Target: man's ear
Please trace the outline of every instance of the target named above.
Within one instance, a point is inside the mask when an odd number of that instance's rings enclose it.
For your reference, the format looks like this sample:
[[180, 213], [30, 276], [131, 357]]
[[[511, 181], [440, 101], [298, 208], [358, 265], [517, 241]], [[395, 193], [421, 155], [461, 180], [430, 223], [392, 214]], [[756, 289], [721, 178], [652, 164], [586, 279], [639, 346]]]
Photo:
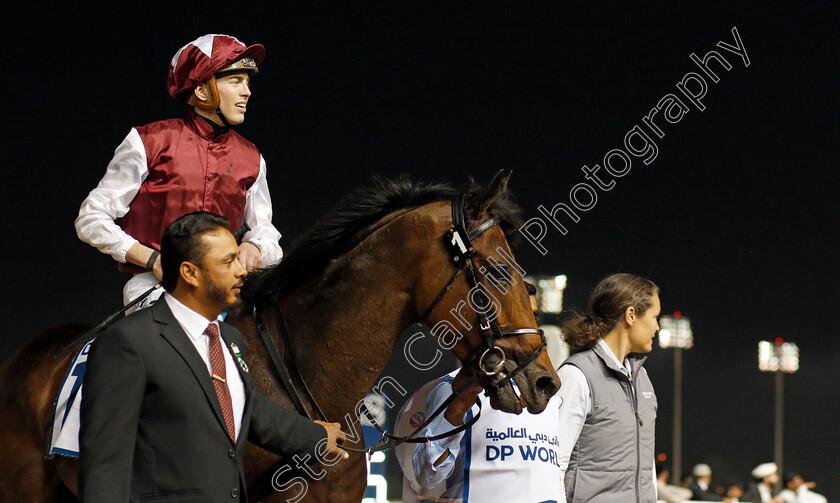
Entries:
[[210, 92], [208, 88], [208, 83], [202, 83], [195, 87], [193, 91], [195, 97], [198, 101], [206, 103], [210, 101]]
[[186, 261], [181, 263], [179, 270], [180, 276], [183, 281], [194, 288], [199, 286], [201, 278], [201, 270], [194, 264]]
[[631, 306], [626, 309], [624, 319], [625, 317], [625, 321], [630, 327], [634, 324], [636, 320], [637, 314], [634, 307]]

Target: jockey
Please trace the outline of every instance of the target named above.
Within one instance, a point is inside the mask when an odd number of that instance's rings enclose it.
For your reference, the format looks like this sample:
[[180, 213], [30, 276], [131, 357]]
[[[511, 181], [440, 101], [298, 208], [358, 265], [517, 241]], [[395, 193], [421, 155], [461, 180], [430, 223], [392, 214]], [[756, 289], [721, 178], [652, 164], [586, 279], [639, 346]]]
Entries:
[[[246, 224], [250, 227], [240, 246], [240, 260], [248, 270], [278, 262], [283, 254], [278, 242], [280, 234], [272, 224], [272, 205], [266, 178], [265, 160], [255, 146], [230, 128], [243, 122], [250, 95], [250, 79], [265, 56], [265, 48], [258, 44], [247, 46], [234, 37], [209, 33], [189, 43], [176, 52], [169, 65], [168, 92], [174, 97], [193, 108], [186, 118], [164, 120], [133, 128], [116, 150], [103, 178], [82, 203], [75, 225], [79, 238], [117, 260], [121, 271], [134, 274], [122, 290], [125, 305], [158, 283], [162, 276], [159, 255], [160, 239], [166, 226], [181, 215], [198, 210], [214, 212], [228, 218], [232, 231]], [[163, 292], [159, 288], [137, 307], [150, 305]]]

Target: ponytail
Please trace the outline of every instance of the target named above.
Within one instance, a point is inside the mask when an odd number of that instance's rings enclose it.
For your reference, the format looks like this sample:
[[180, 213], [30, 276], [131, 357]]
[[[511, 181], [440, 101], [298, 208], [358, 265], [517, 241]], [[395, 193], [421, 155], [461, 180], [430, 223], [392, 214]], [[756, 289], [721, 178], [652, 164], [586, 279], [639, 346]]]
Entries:
[[652, 297], [658, 294], [659, 290], [658, 286], [648, 279], [626, 273], [612, 274], [600, 282], [594, 289], [589, 301], [589, 313], [583, 314], [577, 313], [563, 324], [562, 329], [563, 338], [571, 347], [573, 351], [593, 348], [618, 322], [622, 318], [629, 307], [633, 307], [641, 315], [650, 307]]

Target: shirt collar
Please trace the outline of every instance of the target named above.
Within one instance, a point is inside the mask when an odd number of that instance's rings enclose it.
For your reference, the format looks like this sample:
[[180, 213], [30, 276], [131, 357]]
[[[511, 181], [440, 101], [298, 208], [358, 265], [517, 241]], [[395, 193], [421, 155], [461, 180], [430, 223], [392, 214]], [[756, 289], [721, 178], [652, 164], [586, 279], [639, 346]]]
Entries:
[[632, 378], [631, 362], [629, 358], [625, 359], [625, 363], [620, 362], [604, 340], [603, 338], [598, 341], [598, 346], [600, 346], [603, 351], [607, 356], [621, 371], [623, 373], [629, 377], [627, 378]]
[[[182, 303], [169, 293], [165, 293], [164, 298], [173, 314], [190, 339], [194, 342], [198, 342], [203, 336], [206, 329], [210, 322], [202, 315], [194, 311]], [[221, 317], [213, 321], [218, 327], [218, 323]]]
[[[193, 111], [187, 116], [186, 122], [190, 128], [199, 136], [209, 141], [212, 141], [222, 135], [230, 131], [230, 128], [222, 128]], [[220, 131], [216, 131], [218, 127]]]
[[203, 116], [201, 116], [211, 127], [213, 130], [213, 137], [216, 138], [228, 132], [230, 128], [226, 126], [222, 126], [217, 124], [211, 120]]

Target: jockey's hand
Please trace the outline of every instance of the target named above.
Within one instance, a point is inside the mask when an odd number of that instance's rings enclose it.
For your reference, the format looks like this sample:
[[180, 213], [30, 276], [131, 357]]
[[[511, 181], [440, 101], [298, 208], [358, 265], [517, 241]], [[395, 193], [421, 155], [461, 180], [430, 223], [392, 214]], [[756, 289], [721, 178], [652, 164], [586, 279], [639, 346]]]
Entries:
[[154, 264], [152, 271], [154, 275], [158, 280], [162, 280], [162, 269], [160, 257], [158, 255], [158, 257]]
[[345, 436], [341, 431], [340, 423], [334, 422], [330, 423], [316, 420], [313, 422], [320, 425], [326, 429], [328, 437], [327, 445], [328, 449], [324, 452], [330, 459], [334, 459], [337, 456], [341, 456], [341, 459], [348, 459], [349, 454], [338, 446], [344, 442]]
[[[467, 389], [449, 405], [444, 414], [445, 419], [455, 426], [458, 426], [464, 423], [464, 418], [467, 413], [475, 402], [479, 394], [483, 389], [480, 384], [476, 383]], [[452, 388], [453, 392], [461, 388], [474, 373], [473, 369], [468, 369], [462, 368], [452, 381]]]
[[261, 264], [261, 252], [257, 246], [249, 242], [243, 242], [239, 247], [239, 258], [240, 262], [245, 269], [250, 272], [259, 268]]
[[[152, 255], [157, 252], [153, 249], [143, 245], [138, 242], [135, 242], [126, 253], [126, 262], [145, 268], [149, 267], [148, 263]], [[160, 255], [158, 254], [153, 265], [150, 270], [158, 280], [162, 280], [162, 269]]]

